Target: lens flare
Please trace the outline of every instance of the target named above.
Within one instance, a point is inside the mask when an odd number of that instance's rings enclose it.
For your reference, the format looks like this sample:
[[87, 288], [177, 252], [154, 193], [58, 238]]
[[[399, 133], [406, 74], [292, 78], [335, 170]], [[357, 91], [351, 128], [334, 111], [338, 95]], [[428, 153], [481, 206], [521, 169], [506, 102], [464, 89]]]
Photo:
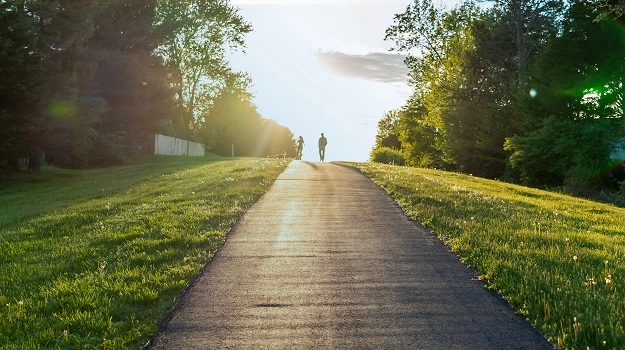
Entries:
[[47, 107], [48, 113], [54, 117], [59, 119], [71, 117], [75, 115], [77, 111], [77, 108], [75, 104], [70, 102], [64, 101], [51, 101]]

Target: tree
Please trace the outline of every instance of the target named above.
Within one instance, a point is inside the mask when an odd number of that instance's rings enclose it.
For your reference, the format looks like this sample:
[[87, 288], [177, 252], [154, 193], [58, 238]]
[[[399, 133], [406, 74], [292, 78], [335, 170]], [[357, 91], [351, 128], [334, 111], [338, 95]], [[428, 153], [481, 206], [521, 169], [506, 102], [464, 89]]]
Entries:
[[153, 136], [160, 121], [170, 116], [172, 109], [173, 94], [166, 79], [167, 73], [161, 59], [152, 53], [163, 39], [160, 33], [154, 29], [154, 24], [156, 5], [153, 0], [118, 0], [106, 2], [100, 5], [100, 10], [94, 18], [94, 34], [86, 43], [87, 50], [98, 54], [95, 58], [97, 66], [95, 77], [97, 85], [97, 95], [106, 100], [111, 109], [104, 115], [98, 129], [103, 134], [118, 134], [125, 135], [126, 140], [125, 144], [131, 149], [139, 147], [144, 140]]
[[590, 183], [603, 182], [599, 174], [610, 166], [610, 145], [625, 135], [623, 107], [625, 69], [622, 59], [625, 48], [625, 36], [617, 25], [610, 21], [594, 21], [598, 14], [586, 3], [576, 1], [565, 14], [561, 34], [552, 38], [532, 69], [531, 80], [527, 83], [534, 89], [532, 95], [526, 94], [519, 103], [526, 116], [525, 132], [509, 139], [506, 144], [507, 150], [511, 152], [511, 166], [520, 172], [523, 181], [532, 184], [560, 185], [571, 179], [580, 179]]
[[500, 178], [506, 169], [507, 155], [503, 148], [505, 138], [515, 133], [519, 129], [520, 119], [514, 109], [511, 97], [516, 88], [516, 77], [509, 72], [515, 71], [515, 46], [508, 38], [507, 27], [500, 20], [502, 14], [498, 10], [494, 9], [474, 17], [472, 21], [467, 23], [472, 45], [464, 51], [461, 66], [462, 83], [451, 88], [450, 101], [454, 102], [454, 108], [449, 109], [444, 116], [444, 123], [446, 127], [446, 142], [447, 152], [459, 171], [489, 178]]
[[603, 181], [615, 181], [607, 177], [602, 177], [602, 172], [610, 167], [610, 149], [614, 128], [618, 126], [619, 122], [613, 119], [601, 119], [571, 120], [551, 116], [545, 120], [539, 129], [531, 132], [526, 137], [511, 137], [506, 142], [506, 149], [512, 152], [510, 159], [511, 166], [520, 172], [521, 180], [525, 184], [535, 186], [560, 186], [574, 180], [576, 184], [583, 182], [587, 184], [598, 186], [615, 186], [616, 183], [607, 183]]
[[45, 83], [45, 72], [42, 58], [37, 49], [38, 34], [32, 20], [23, 6], [17, 1], [2, 1], [0, 5], [0, 69], [2, 80], [0, 84], [0, 170], [6, 164], [16, 170], [18, 158], [31, 155], [42, 147], [42, 132], [44, 120], [39, 112], [40, 106], [38, 97]]
[[258, 112], [256, 107], [251, 101], [252, 96], [246, 91], [250, 79], [245, 75], [237, 75], [228, 80], [227, 88], [222, 89], [219, 95], [215, 100], [209, 113], [203, 120], [199, 130], [207, 150], [220, 155], [229, 156], [234, 145], [235, 155], [261, 157], [280, 155], [285, 155], [289, 157], [294, 157], [296, 153], [296, 146], [293, 134], [289, 129], [278, 124], [274, 121], [263, 118]]
[[500, 9], [504, 15], [501, 20], [509, 26], [509, 34], [516, 47], [516, 71], [518, 85], [521, 86], [525, 83], [527, 69], [532, 57], [536, 55], [540, 50], [546, 38], [551, 34], [564, 7], [564, 0], [495, 0], [495, 7]]
[[[179, 1], [117, 0], [88, 2], [67, 0], [0, 1], [0, 33], [0, 60], [4, 81], [0, 83], [3, 94], [0, 109], [0, 165], [11, 163], [15, 168], [17, 158], [45, 148], [46, 160], [53, 164], [68, 167], [99, 166], [122, 162], [127, 154], [137, 151], [155, 131], [170, 130], [169, 134], [191, 138], [199, 136], [199, 126], [212, 122], [210, 114], [223, 91], [236, 88], [250, 117], [242, 121], [230, 120], [215, 124], [225, 128], [231, 124], [240, 129], [225, 130], [233, 137], [255, 136], [266, 129], [281, 139], [288, 138], [288, 132], [260, 117], [245, 91], [250, 80], [243, 74], [232, 72], [225, 59], [225, 50], [243, 47], [243, 36], [252, 29], [226, 0], [193, 0]], [[222, 113], [222, 119], [234, 114]]]
[[402, 143], [405, 164], [411, 166], [439, 168], [445, 168], [447, 165], [443, 158], [443, 152], [435, 146], [441, 143], [440, 140], [442, 136], [437, 128], [427, 120], [427, 108], [423, 105], [421, 97], [415, 93], [401, 111], [397, 129], [399, 133], [398, 139]]
[[399, 122], [401, 112], [397, 110], [386, 112], [380, 121], [378, 121], [376, 140], [374, 145], [374, 149], [382, 147], [386, 147], [398, 150], [402, 149], [399, 139], [399, 134], [397, 129]]
[[467, 55], [474, 46], [469, 24], [479, 15], [479, 11], [471, 2], [449, 12], [444, 12], [435, 8], [430, 0], [415, 0], [404, 13], [395, 17], [396, 23], [387, 29], [386, 40], [394, 40], [398, 50], [405, 51], [409, 54], [406, 63], [411, 68], [410, 78], [415, 91], [413, 96], [409, 101], [400, 118], [400, 139], [406, 152], [406, 163], [410, 165], [433, 166], [451, 169], [457, 167], [457, 149], [453, 147], [449, 134], [457, 126], [451, 117], [459, 106], [454, 98], [454, 93], [458, 88], [467, 86], [463, 71]]
[[286, 157], [296, 158], [296, 146], [293, 133], [288, 128], [277, 123], [276, 121], [268, 119], [263, 119], [261, 126], [261, 131], [258, 138], [256, 150], [252, 154], [253, 156]]
[[166, 77], [162, 63], [151, 54], [160, 40], [153, 28], [155, 5], [149, 1], [114, 0], [103, 2], [78, 2], [66, 1], [26, 1], [29, 14], [36, 24], [39, 35], [38, 50], [44, 57], [50, 76], [45, 91], [40, 95], [44, 105], [43, 113], [51, 120], [46, 126], [46, 159], [53, 164], [69, 167], [81, 167], [112, 164], [122, 161], [130, 150], [139, 148], [144, 134], [154, 132], [159, 119], [168, 113], [167, 82], [160, 77]]
[[165, 34], [166, 40], [158, 47], [156, 51], [166, 64], [175, 94], [176, 116], [172, 121], [175, 131], [183, 136], [191, 136], [200, 123], [202, 116], [208, 113], [213, 101], [224, 87], [230, 74], [225, 58], [226, 47], [235, 49], [244, 45], [244, 34], [251, 32], [251, 27], [226, 0], [187, 0], [181, 1], [159, 0], [156, 14], [156, 24], [160, 31]]
[[594, 8], [599, 9], [601, 12], [597, 19], [602, 20], [600, 19], [612, 18], [618, 20], [621, 24], [625, 24], [625, 3], [619, 0], [598, 0], [590, 3]]

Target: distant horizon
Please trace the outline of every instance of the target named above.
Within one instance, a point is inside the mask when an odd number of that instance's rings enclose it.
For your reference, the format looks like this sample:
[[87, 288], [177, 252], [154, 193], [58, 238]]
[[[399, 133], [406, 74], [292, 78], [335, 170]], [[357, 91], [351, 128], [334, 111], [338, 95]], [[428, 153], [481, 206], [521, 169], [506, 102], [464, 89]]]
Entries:
[[286, 1], [280, 0], [238, 0], [232, 2], [246, 21], [251, 23], [254, 31], [246, 36], [246, 51], [229, 54], [229, 59], [233, 69], [246, 72], [251, 76], [253, 100], [263, 118], [274, 120], [292, 131], [296, 139], [301, 135], [305, 140], [303, 160], [318, 160], [317, 140], [323, 131], [328, 139], [327, 160], [366, 161], [374, 145], [378, 122], [386, 112], [401, 108], [413, 92], [408, 83], [408, 70], [403, 63], [404, 56], [389, 51], [393, 44], [384, 40], [385, 30], [393, 24], [393, 16], [404, 11], [410, 1], [353, 0], [347, 1], [327, 0], [322, 3], [305, 0]]

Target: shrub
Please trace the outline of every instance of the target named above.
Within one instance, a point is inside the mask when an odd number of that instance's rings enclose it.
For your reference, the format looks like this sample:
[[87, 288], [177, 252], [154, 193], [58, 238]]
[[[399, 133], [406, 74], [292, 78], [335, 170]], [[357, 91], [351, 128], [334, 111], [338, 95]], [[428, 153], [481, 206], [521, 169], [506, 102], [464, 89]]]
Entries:
[[580, 181], [590, 183], [597, 183], [596, 177], [609, 166], [611, 132], [614, 128], [613, 121], [607, 120], [570, 120], [558, 118], [553, 116], [546, 119], [541, 127], [524, 137], [508, 138], [503, 148], [510, 152], [510, 167], [519, 173], [524, 184], [533, 185], [562, 186], [566, 181], [579, 185]]
[[107, 166], [121, 164], [127, 159], [126, 132], [116, 132], [118, 133], [106, 134], [97, 134], [93, 142], [93, 147], [89, 159], [90, 166]]
[[78, 169], [83, 168], [107, 166], [122, 164], [127, 157], [126, 137], [126, 133], [122, 132], [114, 133], [99, 133], [92, 128], [88, 128], [83, 132], [78, 134], [76, 140], [69, 140], [60, 138], [58, 142], [46, 150], [47, 161], [53, 165], [64, 168], [74, 168]]
[[373, 162], [381, 163], [385, 164], [402, 165], [402, 167], [405, 163], [405, 159], [402, 152], [398, 150], [386, 147], [380, 147], [375, 149], [371, 152], [370, 159]]

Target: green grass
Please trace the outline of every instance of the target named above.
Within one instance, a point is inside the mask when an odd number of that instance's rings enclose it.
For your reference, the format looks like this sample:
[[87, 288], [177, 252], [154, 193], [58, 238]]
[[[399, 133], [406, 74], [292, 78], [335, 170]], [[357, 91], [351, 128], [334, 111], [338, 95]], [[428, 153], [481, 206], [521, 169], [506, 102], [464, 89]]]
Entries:
[[496, 290], [515, 308], [548, 337], [553, 344], [564, 349], [625, 349], [625, 209], [544, 191], [447, 172], [374, 164], [349, 164], [357, 167], [390, 194], [410, 216], [437, 234], [458, 254], [465, 263], [477, 269], [489, 288]]
[[152, 157], [138, 165], [92, 170], [74, 171], [45, 168], [39, 173], [5, 179], [0, 188], [0, 311], [0, 349], [139, 349], [148, 342], [183, 290], [223, 243], [225, 235], [240, 215], [263, 194], [287, 165], [288, 161], [256, 159], [214, 160], [189, 157]]

